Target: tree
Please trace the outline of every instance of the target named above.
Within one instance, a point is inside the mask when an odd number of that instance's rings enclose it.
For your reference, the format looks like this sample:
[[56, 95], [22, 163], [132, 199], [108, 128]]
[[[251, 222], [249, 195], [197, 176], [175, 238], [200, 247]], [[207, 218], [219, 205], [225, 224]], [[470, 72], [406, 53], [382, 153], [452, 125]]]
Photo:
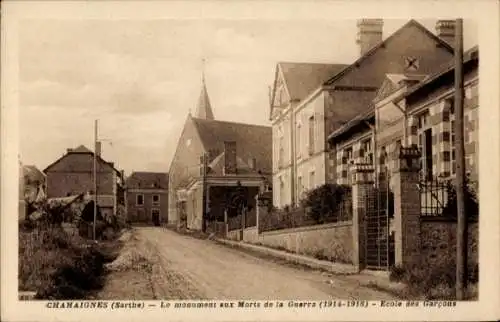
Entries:
[[331, 184], [325, 184], [317, 188], [306, 192], [305, 198], [301, 200], [301, 205], [314, 220], [319, 223], [323, 223], [327, 217], [332, 216], [339, 208], [345, 195], [351, 188], [345, 185]]

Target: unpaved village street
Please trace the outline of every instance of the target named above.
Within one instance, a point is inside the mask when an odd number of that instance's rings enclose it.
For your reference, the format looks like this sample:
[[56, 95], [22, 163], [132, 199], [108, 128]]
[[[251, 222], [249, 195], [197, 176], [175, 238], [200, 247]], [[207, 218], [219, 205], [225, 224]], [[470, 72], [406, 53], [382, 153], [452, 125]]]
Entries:
[[[144, 255], [152, 264], [151, 275], [148, 279], [150, 284], [142, 287], [152, 289], [152, 298], [157, 299], [248, 299], [260, 300], [275, 299], [316, 300], [336, 298], [349, 299], [391, 299], [391, 295], [359, 285], [354, 276], [338, 276], [305, 269], [291, 267], [276, 263], [271, 260], [259, 258], [236, 249], [221, 245], [211, 240], [204, 240], [182, 235], [164, 228], [150, 227], [140, 227], [132, 231], [138, 252]], [[122, 280], [120, 290], [123, 294], [118, 297], [127, 297], [126, 291], [127, 283]], [[106, 297], [117, 297], [113, 292], [108, 291]], [[128, 293], [129, 298], [133, 295]]]

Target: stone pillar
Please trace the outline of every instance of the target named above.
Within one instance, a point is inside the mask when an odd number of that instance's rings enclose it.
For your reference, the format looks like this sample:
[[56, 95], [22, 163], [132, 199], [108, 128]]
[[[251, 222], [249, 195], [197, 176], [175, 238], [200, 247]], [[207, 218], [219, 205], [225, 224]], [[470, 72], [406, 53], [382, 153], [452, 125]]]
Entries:
[[420, 214], [421, 210], [420, 197], [420, 192], [418, 187], [419, 179], [419, 163], [420, 153], [417, 147], [413, 146], [408, 148], [402, 147], [394, 153], [393, 157], [396, 161], [392, 173], [394, 189], [395, 231], [395, 265], [407, 265], [419, 259], [415, 256], [420, 252]]
[[370, 164], [355, 164], [351, 167], [352, 183], [352, 206], [353, 204], [352, 215], [353, 257], [352, 260], [354, 266], [361, 270], [365, 267], [366, 263], [364, 262], [365, 256], [365, 229], [366, 221], [365, 221], [367, 202], [367, 198], [374, 188], [374, 167]]
[[260, 193], [255, 196], [255, 202], [256, 220], [256, 226], [257, 234], [259, 231], [259, 216], [260, 210], [259, 197]]
[[225, 238], [227, 238], [228, 234], [228, 220], [227, 209], [224, 209], [224, 220], [225, 234]]

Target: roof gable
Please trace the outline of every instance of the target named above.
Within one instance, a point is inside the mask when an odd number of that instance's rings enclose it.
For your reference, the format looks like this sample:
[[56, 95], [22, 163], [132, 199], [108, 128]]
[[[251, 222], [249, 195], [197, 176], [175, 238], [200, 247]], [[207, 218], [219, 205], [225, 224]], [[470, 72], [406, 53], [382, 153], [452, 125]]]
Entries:
[[282, 62], [279, 65], [282, 71], [284, 80], [289, 91], [290, 99], [293, 100], [302, 100], [308, 96], [312, 92], [330, 78], [348, 66], [344, 64], [332, 64], [310, 63]]
[[[411, 72], [411, 70], [405, 70], [406, 58], [416, 58], [421, 60], [415, 72], [421, 74], [429, 74], [438, 66], [448, 59], [453, 56], [453, 48], [447, 43], [435, 35], [417, 21], [412, 19], [386, 39], [367, 52], [334, 76], [325, 82], [325, 85], [359, 85], [380, 86], [382, 79], [386, 73], [398, 73]], [[378, 65], [375, 69], [372, 65], [375, 60]], [[374, 57], [385, 53], [384, 57]], [[425, 64], [421, 63], [425, 60]], [[387, 52], [389, 48], [390, 53]]]
[[[76, 148], [67, 150], [67, 153], [46, 167], [43, 171], [45, 174], [49, 171], [62, 171], [62, 170], [71, 172], [72, 171], [81, 172], [90, 171], [93, 167], [93, 159], [94, 153], [89, 149], [82, 145], [81, 145]], [[98, 166], [101, 169], [108, 169], [120, 174], [120, 171], [117, 170], [112, 162], [108, 162], [103, 159], [99, 156], [97, 156]]]
[[417, 83], [421, 81], [427, 77], [427, 75], [418, 75], [396, 74], [387, 74], [381, 86], [378, 90], [374, 99], [375, 103], [376, 102], [380, 101], [404, 86], [410, 86]]
[[136, 189], [168, 189], [168, 173], [154, 172], [133, 172], [126, 180], [127, 188]]

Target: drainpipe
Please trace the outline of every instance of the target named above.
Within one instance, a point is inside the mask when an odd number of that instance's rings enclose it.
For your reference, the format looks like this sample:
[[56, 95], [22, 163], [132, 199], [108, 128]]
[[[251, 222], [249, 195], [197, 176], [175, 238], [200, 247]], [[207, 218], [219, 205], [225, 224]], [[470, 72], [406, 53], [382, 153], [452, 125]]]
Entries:
[[295, 120], [295, 113], [293, 103], [293, 101], [290, 101], [290, 133], [291, 139], [290, 143], [291, 159], [291, 178], [290, 183], [291, 187], [290, 192], [291, 190], [291, 206], [295, 206], [295, 184], [296, 164], [296, 158], [295, 151], [296, 145], [295, 147], [296, 142], [295, 138], [296, 134], [295, 131], [296, 127]]

